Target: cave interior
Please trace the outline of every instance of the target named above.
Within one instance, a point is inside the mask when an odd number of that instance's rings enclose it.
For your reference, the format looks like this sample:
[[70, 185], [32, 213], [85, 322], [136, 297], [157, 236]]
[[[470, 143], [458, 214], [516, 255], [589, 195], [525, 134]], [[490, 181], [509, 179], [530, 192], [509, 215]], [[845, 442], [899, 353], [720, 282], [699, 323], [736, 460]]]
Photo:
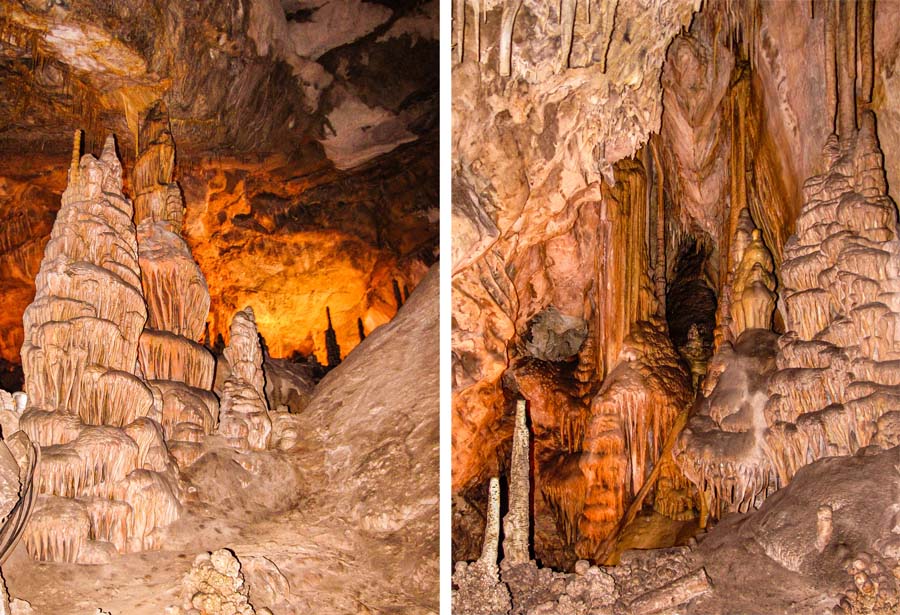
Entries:
[[3, 0], [0, 4], [0, 443], [0, 614], [250, 614], [438, 611], [438, 261], [438, 0]]
[[897, 203], [900, 196], [900, 4], [891, 0], [782, 2], [765, 0], [608, 0], [577, 2], [456, 0], [453, 4], [452, 310], [452, 541], [454, 613], [896, 613], [900, 606], [900, 315], [900, 245]]

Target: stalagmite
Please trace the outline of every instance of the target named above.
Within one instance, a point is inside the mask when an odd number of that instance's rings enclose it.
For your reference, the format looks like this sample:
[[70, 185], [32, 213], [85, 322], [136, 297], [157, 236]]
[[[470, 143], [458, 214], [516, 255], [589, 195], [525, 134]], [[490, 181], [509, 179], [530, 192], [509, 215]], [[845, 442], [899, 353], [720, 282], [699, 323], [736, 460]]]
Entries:
[[775, 292], [776, 281], [773, 272], [774, 265], [771, 255], [762, 240], [759, 229], [753, 228], [749, 245], [744, 249], [741, 261], [737, 268], [733, 284], [733, 300], [731, 305], [732, 333], [735, 339], [746, 329], [770, 329], [772, 325], [772, 316], [775, 306]]
[[340, 347], [337, 341], [336, 333], [332, 325], [330, 308], [326, 307], [327, 326], [325, 338], [327, 359], [327, 366], [330, 368], [336, 367], [341, 361], [341, 352]]
[[[174, 521], [180, 513], [176, 475], [163, 442], [157, 442], [154, 451], [142, 449], [130, 434], [143, 441], [142, 428], [134, 428], [136, 422], [152, 423], [156, 399], [137, 368], [141, 331], [148, 315], [141, 291], [136, 230], [131, 220], [132, 206], [122, 193], [122, 170], [115, 153], [115, 142], [110, 136], [99, 159], [86, 154], [71, 175], [37, 281], [37, 294], [24, 319], [27, 335], [21, 351], [30, 404], [20, 419], [20, 427], [43, 447], [43, 461], [33, 480], [39, 497], [37, 509], [24, 537], [29, 555], [41, 560], [93, 563], [108, 561], [110, 552], [158, 547], [152, 537], [156, 529]], [[126, 486], [143, 472], [157, 488], [171, 495], [166, 502], [131, 495]], [[110, 514], [98, 512], [96, 497], [102, 499], [104, 510], [113, 511], [117, 522], [110, 521]]]
[[530, 456], [530, 435], [526, 420], [526, 400], [518, 400], [517, 403], [509, 484], [510, 485], [509, 510], [503, 521], [504, 536], [503, 547], [504, 565], [511, 566], [528, 562], [532, 559], [529, 554], [530, 516], [530, 475], [531, 471]]
[[[139, 362], [142, 373], [156, 393], [155, 418], [161, 423], [172, 454], [181, 468], [190, 465], [199, 455], [202, 441], [217, 426], [218, 402], [212, 394], [215, 360], [212, 354], [198, 342], [204, 331], [210, 304], [210, 296], [205, 278], [181, 234], [184, 206], [179, 186], [175, 181], [175, 145], [165, 104], [159, 101], [147, 111], [141, 121], [139, 139], [140, 152], [133, 173], [141, 284], [148, 309], [148, 319], [139, 341]], [[160, 455], [154, 454], [156, 466], [161, 463]]]
[[497, 575], [498, 552], [500, 529], [500, 500], [499, 481], [498, 477], [492, 477], [489, 484], [488, 506], [483, 545], [479, 563], [486, 571], [493, 571], [493, 576]]
[[[785, 245], [781, 268], [787, 331], [768, 352], [768, 342], [758, 341], [755, 348], [739, 337], [731, 357], [721, 354], [726, 370], [681, 439], [678, 459], [687, 476], [708, 496], [712, 515], [758, 507], [772, 491], [787, 484], [801, 467], [823, 457], [852, 454], [869, 445], [895, 446], [899, 435], [876, 438], [880, 419], [891, 409], [881, 396], [896, 385], [893, 361], [900, 357], [896, 303], [883, 301], [894, 271], [900, 270], [896, 207], [887, 194], [872, 112], [864, 111], [859, 131], [829, 137], [823, 156], [830, 168], [820, 176], [811, 177], [804, 186], [804, 205], [796, 222], [796, 232]], [[770, 297], [760, 294], [760, 317], [771, 309]], [[824, 540], [827, 518], [820, 518]], [[735, 288], [741, 284], [741, 273], [735, 276]], [[753, 390], [765, 381], [766, 391]], [[847, 101], [842, 97], [842, 112], [846, 113]]]
[[219, 433], [227, 437], [232, 445], [240, 449], [264, 450], [268, 447], [272, 428], [264, 389], [263, 360], [253, 309], [249, 307], [235, 314], [232, 322], [230, 340], [223, 353], [232, 373], [225, 382], [221, 401]]

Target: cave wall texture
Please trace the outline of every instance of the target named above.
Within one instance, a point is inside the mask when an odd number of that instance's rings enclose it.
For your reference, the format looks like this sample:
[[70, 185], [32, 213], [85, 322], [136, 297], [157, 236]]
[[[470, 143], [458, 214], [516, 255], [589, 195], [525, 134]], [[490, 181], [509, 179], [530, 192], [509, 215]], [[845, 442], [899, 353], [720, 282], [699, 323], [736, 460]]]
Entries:
[[391, 318], [398, 308], [393, 282], [408, 295], [437, 258], [438, 185], [437, 152], [437, 0], [368, 3], [363, 1], [243, 0], [204, 3], [143, 0], [112, 2], [97, 1], [65, 3], [14, 1], [0, 3], [0, 236], [2, 309], [0, 359], [17, 364], [22, 340], [21, 313], [34, 296], [33, 282], [65, 184], [73, 129], [84, 130], [84, 152], [98, 154], [106, 135], [114, 132], [125, 172], [125, 193], [129, 196], [140, 123], [157, 100], [165, 103], [178, 153], [175, 173], [186, 202], [184, 236], [208, 281], [212, 298], [208, 335], [213, 342], [220, 333], [226, 342], [232, 314], [252, 304], [259, 328], [273, 356], [314, 352], [324, 364], [327, 306], [344, 356], [360, 342], [359, 323], [365, 335]]
[[[859, 100], [860, 125], [871, 110], [880, 150], [842, 149], [846, 157], [883, 156], [884, 196], [896, 203], [900, 192], [900, 103], [895, 96], [900, 39], [896, 2], [863, 3], [849, 52], [837, 39], [847, 32], [830, 2], [613, 0], [591, 3], [457, 1], [453, 7], [452, 185], [453, 435], [454, 559], [473, 559], [481, 545], [490, 476], [507, 476], [515, 397], [528, 398], [534, 443], [533, 554], [546, 565], [567, 567], [578, 558], [603, 559], [630, 505], [646, 503], [673, 519], [709, 512], [670, 451], [696, 395], [710, 396], [719, 375], [734, 362], [756, 378], [743, 393], [770, 396], [763, 375], [774, 369], [773, 340], [808, 317], [789, 309], [782, 268], [803, 207], [813, 198], [803, 184], [835, 167], [825, 148], [838, 126], [839, 76], [854, 69], [858, 79], [842, 89]], [[732, 350], [744, 329], [761, 328], [774, 332]], [[857, 163], [857, 179], [867, 163]]]

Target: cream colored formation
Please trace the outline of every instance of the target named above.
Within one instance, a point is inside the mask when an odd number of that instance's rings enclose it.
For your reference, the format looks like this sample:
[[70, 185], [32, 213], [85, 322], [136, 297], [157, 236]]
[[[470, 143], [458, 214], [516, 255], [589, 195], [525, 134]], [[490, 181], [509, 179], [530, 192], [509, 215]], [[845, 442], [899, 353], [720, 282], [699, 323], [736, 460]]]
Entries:
[[[42, 460], [34, 480], [38, 501], [24, 538], [29, 555], [39, 560], [90, 563], [107, 563], [113, 554], [161, 547], [161, 531], [184, 512], [180, 471], [194, 463], [207, 448], [209, 436], [224, 435], [226, 444], [243, 450], [268, 448], [272, 429], [264, 388], [263, 359], [251, 309], [237, 314], [225, 357], [231, 373], [222, 393], [222, 422], [219, 399], [213, 392], [216, 359], [201, 343], [210, 300], [206, 282], [181, 234], [183, 203], [178, 185], [174, 181], [174, 146], [164, 106], [151, 108], [140, 130], [140, 150], [131, 181], [134, 204], [123, 194], [122, 168], [117, 157], [113, 137], [109, 137], [99, 158], [89, 154], [79, 158], [77, 134], [67, 188], [37, 279], [37, 296], [24, 315], [26, 337], [22, 353], [28, 404], [17, 425], [41, 448]], [[282, 447], [297, 442], [290, 420], [279, 421]]]
[[99, 159], [87, 154], [69, 170], [69, 182], [37, 280], [37, 295], [25, 314], [26, 339], [22, 351], [28, 406], [19, 425], [43, 450], [35, 482], [39, 497], [34, 515], [25, 532], [25, 545], [31, 556], [44, 560], [92, 563], [107, 561], [112, 551], [129, 552], [157, 546], [159, 529], [177, 519], [181, 512], [177, 465], [169, 453], [155, 415], [154, 393], [146, 381], [138, 356], [147, 311], [142, 292], [137, 238], [131, 202], [122, 194], [122, 169], [116, 156], [114, 139], [109, 137]]
[[[886, 449], [900, 444], [900, 280], [900, 231], [897, 207], [889, 195], [874, 113], [864, 107], [871, 103], [873, 59], [871, 42], [872, 6], [862, 1], [858, 20], [855, 3], [827, 4], [825, 53], [834, 132], [826, 141], [822, 157], [824, 172], [809, 178], [803, 186], [803, 202], [792, 236], [786, 241], [776, 281], [773, 260], [746, 210], [742, 211], [731, 249], [730, 333], [711, 362], [703, 399], [678, 443], [678, 464], [699, 489], [704, 516], [757, 508], [770, 493], [788, 484], [800, 468], [825, 457], [852, 455], [870, 445]], [[784, 307], [784, 335], [776, 336], [772, 331], [776, 284]], [[819, 542], [830, 533], [831, 512], [822, 510], [819, 517]]]

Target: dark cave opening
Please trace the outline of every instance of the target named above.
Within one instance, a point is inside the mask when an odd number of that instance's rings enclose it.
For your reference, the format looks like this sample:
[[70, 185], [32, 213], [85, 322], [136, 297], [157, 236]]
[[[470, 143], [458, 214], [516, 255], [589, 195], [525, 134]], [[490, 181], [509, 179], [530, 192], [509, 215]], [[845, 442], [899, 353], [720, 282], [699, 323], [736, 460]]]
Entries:
[[695, 363], [705, 363], [711, 353], [716, 322], [717, 296], [709, 283], [705, 268], [710, 255], [709, 250], [703, 243], [692, 237], [681, 242], [675, 262], [673, 277], [667, 288], [666, 299], [666, 314], [670, 336], [673, 344], [693, 368]]

